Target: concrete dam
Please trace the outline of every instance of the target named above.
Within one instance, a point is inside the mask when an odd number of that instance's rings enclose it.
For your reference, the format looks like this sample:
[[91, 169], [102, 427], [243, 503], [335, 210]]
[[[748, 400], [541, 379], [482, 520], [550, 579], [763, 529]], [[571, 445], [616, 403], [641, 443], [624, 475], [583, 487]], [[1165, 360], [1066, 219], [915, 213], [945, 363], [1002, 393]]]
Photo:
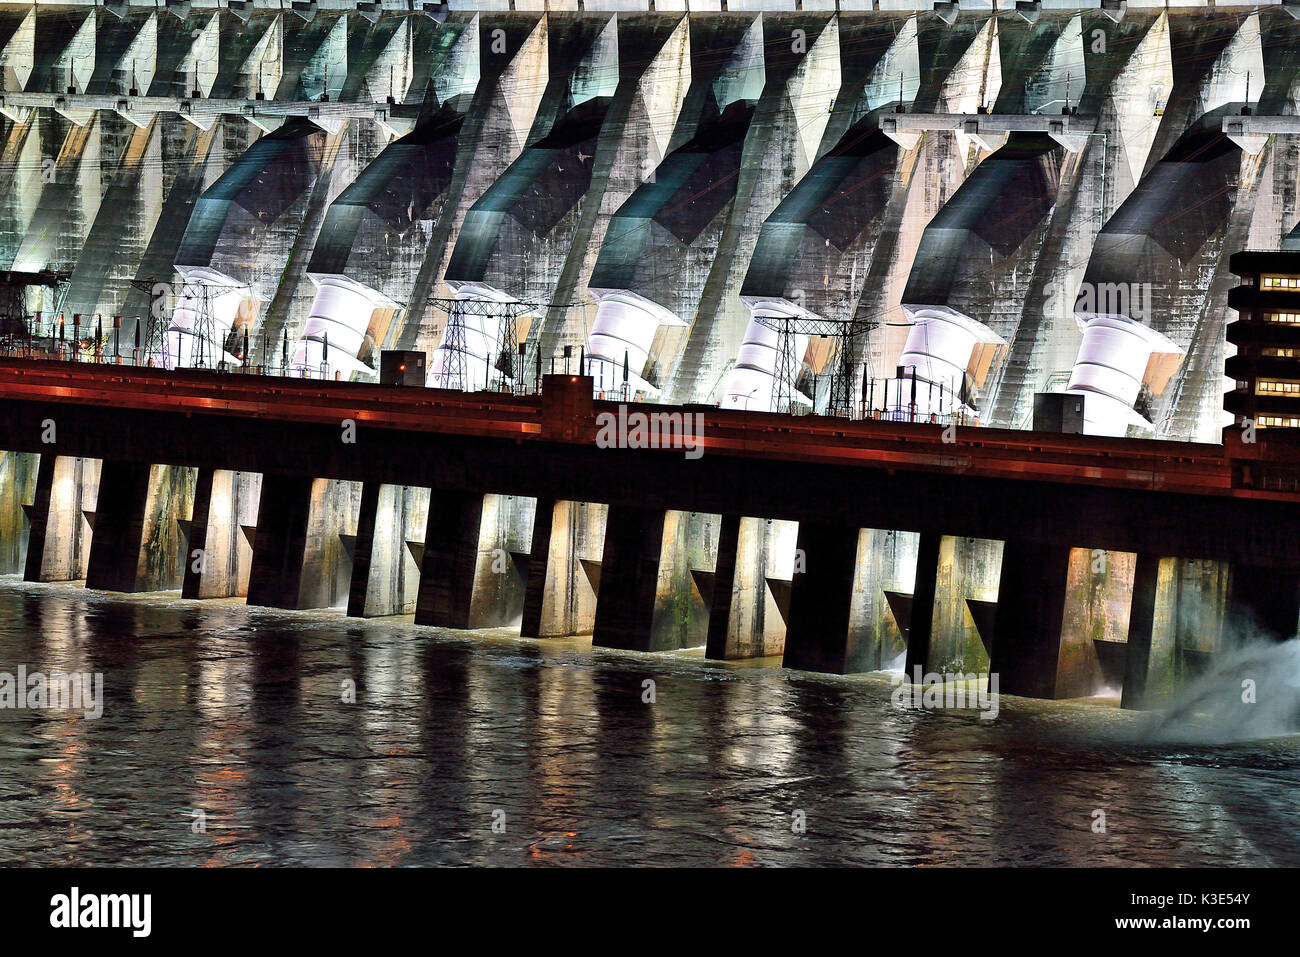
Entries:
[[[599, 397], [642, 406], [906, 421], [907, 427], [1030, 431], [1037, 395], [1079, 396], [1087, 437], [1184, 443], [1191, 462], [1240, 425], [1223, 409], [1233, 251], [1300, 247], [1300, 21], [1292, 4], [1166, 7], [1111, 0], [1086, 8], [1049, 2], [916, 4], [906, 0], [715, 0], [691, 4], [603, 0], [422, 3], [0, 4], [0, 274], [9, 353], [167, 370], [218, 369], [274, 398], [285, 376], [380, 387], [383, 354], [415, 356], [430, 392], [531, 396], [549, 374], [574, 372]], [[1068, 698], [1123, 686], [1135, 606], [1141, 611], [1143, 700], [1157, 700], [1246, 632], [1295, 633], [1297, 570], [1285, 550], [1261, 558], [1169, 541], [1167, 553], [1113, 530], [1044, 554], [1037, 533], [957, 521], [942, 530], [862, 508], [851, 540], [735, 484], [736, 502], [631, 514], [609, 504], [624, 492], [582, 482], [583, 498], [506, 491], [488, 475], [408, 483], [399, 475], [301, 474], [301, 464], [254, 456], [217, 465], [158, 455], [147, 469], [118, 467], [112, 445], [32, 444], [15, 433], [0, 463], [0, 571], [124, 590], [166, 590], [363, 615], [418, 614], [421, 590], [458, 587], [456, 627], [530, 626], [538, 636], [592, 633], [614, 540], [630, 544], [614, 565], [644, 614], [642, 649], [705, 648], [722, 659], [782, 656], [810, 554], [828, 549], [851, 566], [850, 645], [823, 670], [858, 671], [920, 663], [935, 671], [987, 671], [1001, 592], [1019, 595], [1047, 560], [1062, 604], [1048, 614], [1059, 653], [1019, 686], [1027, 693]], [[91, 568], [96, 534], [106, 540], [99, 500], [133, 504], [142, 548], [128, 569]], [[433, 516], [446, 516], [455, 549], [477, 555], [480, 575], [426, 557]], [[258, 588], [273, 561], [294, 562], [292, 590]], [[903, 515], [929, 485], [889, 484]], [[1006, 620], [1034, 628], [1043, 618], [1020, 596]], [[544, 552], [551, 572], [529, 596], [528, 570]], [[817, 498], [816, 487], [766, 489], [775, 499]], [[732, 585], [726, 616], [717, 616], [719, 568]], [[627, 568], [653, 559], [653, 581]]]

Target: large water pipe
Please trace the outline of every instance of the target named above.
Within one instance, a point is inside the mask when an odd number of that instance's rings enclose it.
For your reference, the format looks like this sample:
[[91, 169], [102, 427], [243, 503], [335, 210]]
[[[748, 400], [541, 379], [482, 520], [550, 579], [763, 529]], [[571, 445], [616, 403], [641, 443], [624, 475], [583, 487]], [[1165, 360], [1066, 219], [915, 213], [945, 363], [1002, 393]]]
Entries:
[[[208, 267], [176, 266], [183, 286], [165, 336], [163, 365], [167, 368], [193, 367], [198, 360], [210, 367], [221, 361], [237, 364], [242, 360], [224, 350], [225, 341], [234, 324], [248, 289], [226, 274]], [[202, 329], [204, 309], [211, 315], [210, 330]]]
[[657, 398], [661, 391], [642, 377], [656, 333], [660, 325], [685, 325], [676, 315], [653, 301], [626, 290], [594, 292], [599, 298], [592, 330], [585, 344], [587, 364], [583, 371], [594, 377], [596, 389], [621, 389], [625, 367], [629, 394], [639, 392]]
[[[766, 299], [746, 301], [751, 314], [735, 364], [726, 376], [719, 397], [720, 407], [753, 411], [781, 411], [772, 408], [776, 389], [781, 346], [781, 320], [798, 318], [806, 314], [787, 301]], [[792, 394], [808, 345], [809, 335], [795, 332], [791, 337], [790, 348], [793, 359], [793, 368], [789, 370], [790, 381], [785, 384]]]
[[[293, 365], [313, 370], [325, 368], [348, 375], [357, 373], [372, 378], [377, 372], [358, 358], [375, 308], [394, 305], [380, 294], [364, 284], [340, 275], [312, 275], [311, 279], [316, 284], [316, 293], [307, 322], [294, 350]], [[327, 342], [329, 347], [328, 357], [323, 353]]]
[[1083, 336], [1066, 392], [1084, 396], [1084, 434], [1123, 437], [1131, 425], [1150, 432], [1154, 425], [1135, 410], [1134, 406], [1144, 383], [1161, 374], [1161, 363], [1151, 361], [1156, 356], [1182, 356], [1184, 351], [1165, 336], [1136, 320], [1120, 315], [1092, 315], [1077, 317]]
[[897, 364], [904, 374], [889, 381], [886, 391], [885, 407], [887, 418], [925, 420], [931, 416], [958, 413], [974, 415], [976, 410], [966, 401], [970, 382], [979, 383], [991, 357], [986, 354], [985, 347], [1002, 348], [1006, 343], [985, 325], [953, 309], [942, 307], [905, 307], [905, 311], [912, 323], [906, 342]]

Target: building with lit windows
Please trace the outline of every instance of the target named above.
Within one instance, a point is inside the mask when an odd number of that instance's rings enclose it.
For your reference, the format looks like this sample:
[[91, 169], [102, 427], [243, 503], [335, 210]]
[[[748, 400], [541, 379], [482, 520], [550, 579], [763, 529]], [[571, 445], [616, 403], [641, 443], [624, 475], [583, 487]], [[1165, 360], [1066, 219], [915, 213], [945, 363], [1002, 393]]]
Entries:
[[1229, 305], [1239, 317], [1227, 327], [1227, 340], [1237, 346], [1237, 354], [1226, 360], [1225, 373], [1235, 381], [1235, 389], [1226, 395], [1225, 406], [1238, 426], [1253, 424], [1257, 430], [1270, 429], [1270, 438], [1281, 437], [1272, 430], [1286, 430], [1300, 441], [1300, 248], [1273, 252], [1242, 252], [1231, 256], [1230, 270], [1240, 278], [1240, 284], [1229, 292]]

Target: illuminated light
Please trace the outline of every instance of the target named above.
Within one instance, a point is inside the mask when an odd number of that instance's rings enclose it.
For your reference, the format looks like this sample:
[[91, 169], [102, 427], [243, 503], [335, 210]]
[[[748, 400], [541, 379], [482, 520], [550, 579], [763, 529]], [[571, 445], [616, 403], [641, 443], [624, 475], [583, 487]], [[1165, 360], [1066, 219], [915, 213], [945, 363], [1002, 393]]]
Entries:
[[1300, 289], [1300, 276], [1292, 275], [1264, 275], [1262, 282], [1262, 287], [1266, 289]]

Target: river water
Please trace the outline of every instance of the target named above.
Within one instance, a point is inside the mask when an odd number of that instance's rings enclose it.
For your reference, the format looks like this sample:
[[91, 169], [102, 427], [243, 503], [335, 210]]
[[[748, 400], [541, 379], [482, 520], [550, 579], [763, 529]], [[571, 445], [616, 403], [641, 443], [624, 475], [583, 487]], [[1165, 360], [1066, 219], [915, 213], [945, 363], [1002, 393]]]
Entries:
[[1300, 737], [1211, 745], [1141, 743], [1145, 719], [1102, 701], [1051, 703], [1004, 697], [994, 721], [970, 711], [896, 707], [889, 675], [813, 676], [762, 664], [707, 663], [698, 652], [647, 656], [592, 649], [588, 640], [524, 641], [503, 632], [449, 633], [397, 619], [359, 621], [335, 612], [282, 613], [249, 608], [239, 600], [190, 602], [173, 595], [108, 596], [70, 584], [32, 585], [0, 578], [0, 672], [102, 672], [104, 714], [96, 720], [68, 710], [0, 709], [0, 864], [177, 865], [740, 865], [1300, 865]]

